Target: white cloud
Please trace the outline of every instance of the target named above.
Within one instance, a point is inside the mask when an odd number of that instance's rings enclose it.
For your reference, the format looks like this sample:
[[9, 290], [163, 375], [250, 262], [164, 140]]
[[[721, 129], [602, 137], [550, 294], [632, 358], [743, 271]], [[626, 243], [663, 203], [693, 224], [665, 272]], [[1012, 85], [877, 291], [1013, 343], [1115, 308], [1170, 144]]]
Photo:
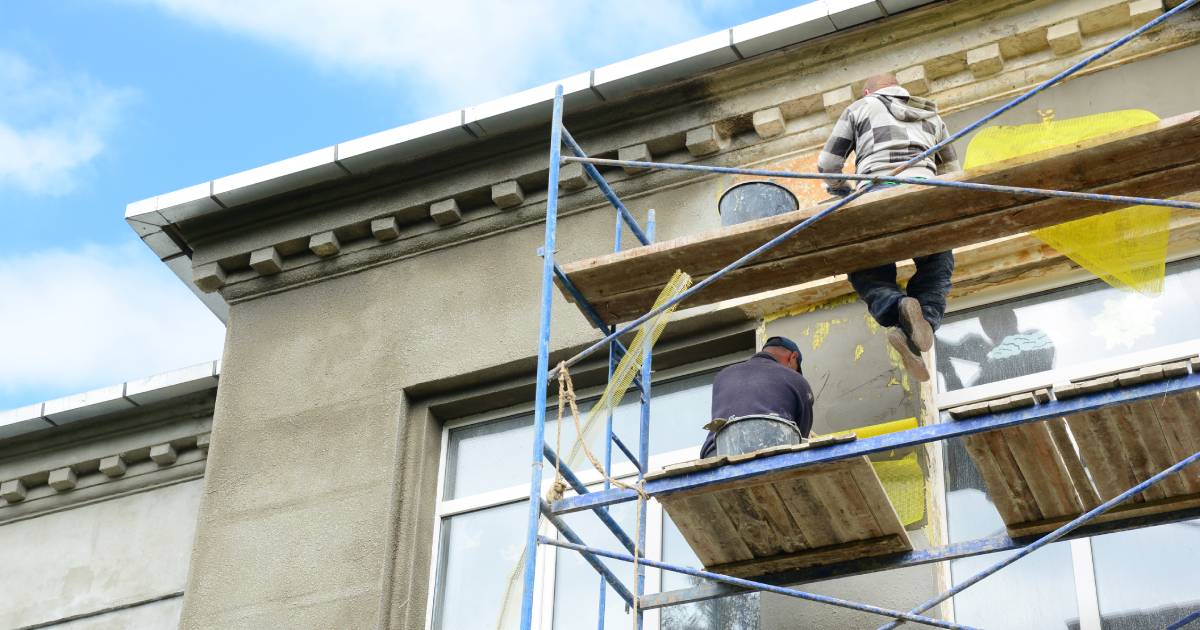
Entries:
[[730, 0], [708, 0], [698, 7], [688, 0], [645, 0], [628, 4], [594, 1], [528, 0], [459, 0], [424, 2], [409, 0], [357, 0], [349, 3], [314, 0], [140, 0], [193, 22], [247, 36], [306, 57], [326, 69], [403, 86], [419, 92], [406, 95], [411, 105], [426, 112], [454, 108], [497, 97], [584, 70], [598, 59], [615, 61], [707, 33], [701, 15], [720, 11]]
[[78, 251], [48, 250], [0, 258], [0, 291], [5, 305], [0, 310], [0, 347], [4, 356], [0, 363], [0, 395], [20, 396], [22, 392], [56, 390], [65, 395], [219, 358], [222, 349], [224, 326], [152, 255], [139, 242], [118, 246], [87, 246]]
[[11, 186], [32, 194], [63, 194], [73, 189], [79, 169], [90, 162], [103, 150], [107, 136], [115, 126], [122, 111], [134, 96], [132, 91], [107, 87], [85, 76], [51, 77], [40, 72], [18, 55], [0, 50], [0, 188]]

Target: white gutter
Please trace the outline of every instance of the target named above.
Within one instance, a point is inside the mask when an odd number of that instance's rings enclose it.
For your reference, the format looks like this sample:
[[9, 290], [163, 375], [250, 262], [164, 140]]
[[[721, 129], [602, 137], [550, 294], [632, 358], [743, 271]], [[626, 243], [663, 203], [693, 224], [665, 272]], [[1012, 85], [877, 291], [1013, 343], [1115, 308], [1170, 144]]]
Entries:
[[216, 388], [222, 363], [218, 360], [203, 363], [155, 375], [5, 411], [0, 411], [0, 441], [27, 433], [93, 419], [113, 412], [131, 409], [185, 395]]

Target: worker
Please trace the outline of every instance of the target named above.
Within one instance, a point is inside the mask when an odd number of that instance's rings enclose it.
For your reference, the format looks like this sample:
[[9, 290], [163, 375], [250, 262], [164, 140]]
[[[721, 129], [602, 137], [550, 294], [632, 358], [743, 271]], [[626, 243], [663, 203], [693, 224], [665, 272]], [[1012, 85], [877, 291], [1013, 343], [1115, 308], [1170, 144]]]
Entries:
[[[840, 116], [818, 160], [820, 173], [841, 173], [848, 155], [854, 151], [856, 172], [865, 175], [892, 175], [892, 171], [949, 137], [947, 126], [938, 114], [936, 105], [930, 100], [910, 95], [890, 73], [867, 78], [863, 88], [863, 97], [850, 105]], [[954, 265], [952, 252], [947, 251], [914, 258], [916, 270], [907, 286], [907, 294], [898, 287], [895, 263], [850, 272], [849, 280], [875, 320], [888, 330], [888, 341], [898, 352], [908, 373], [918, 380], [927, 381], [931, 376], [920, 355], [933, 347], [934, 334], [944, 314]], [[948, 144], [935, 153], [906, 168], [898, 176], [916, 178], [927, 178], [961, 169], [954, 148]], [[830, 193], [841, 196], [849, 194], [851, 189], [845, 180], [825, 180]]]
[[[788, 421], [797, 427], [802, 438], [807, 438], [812, 428], [814, 395], [801, 370], [802, 355], [796, 343], [785, 337], [773, 336], [766, 341], [761, 351], [744, 361], [725, 368], [718, 373], [713, 383], [711, 412], [713, 420], [752, 416], [772, 416]], [[710, 430], [701, 450], [701, 458], [715, 455], [716, 443], [716, 431]]]

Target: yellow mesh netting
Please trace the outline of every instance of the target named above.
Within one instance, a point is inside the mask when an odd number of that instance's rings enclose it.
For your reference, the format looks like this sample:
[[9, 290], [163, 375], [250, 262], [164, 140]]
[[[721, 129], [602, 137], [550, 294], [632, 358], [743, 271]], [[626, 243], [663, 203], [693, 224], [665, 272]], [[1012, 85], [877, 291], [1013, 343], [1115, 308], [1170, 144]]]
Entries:
[[[1115, 288], [1134, 290], [1145, 295], [1155, 295], [1162, 291], [1167, 248], [1170, 208], [1151, 206], [1134, 206], [1034, 231], [1035, 236]], [[1051, 120], [1053, 112], [1044, 112], [1044, 122], [1017, 126], [993, 126], [980, 131], [969, 144], [964, 163], [964, 168], [971, 168], [1065, 145], [1157, 121], [1157, 116], [1145, 110], [1122, 110], [1063, 120]]]
[[[647, 349], [655, 344], [676, 308], [677, 304], [657, 315], [638, 329], [634, 339], [627, 345], [627, 352], [616, 367], [602, 396], [589, 411], [583, 426], [583, 434], [578, 437], [566, 459], [568, 466], [575, 467], [582, 463], [583, 447], [585, 443], [591, 444], [602, 424], [597, 421], [613, 412], [640, 371]], [[655, 309], [689, 288], [692, 281], [688, 274], [677, 270], [661, 292], [654, 305]]]
[[[889, 499], [895, 508], [902, 523], [907, 527], [924, 519], [926, 507], [926, 485], [925, 476], [918, 459], [916, 451], [912, 451], [902, 456], [897, 456], [895, 451], [891, 451], [881, 456], [874, 456], [871, 463], [880, 480]], [[907, 418], [873, 425], [852, 429], [859, 439], [917, 428], [919, 424], [916, 418]]]

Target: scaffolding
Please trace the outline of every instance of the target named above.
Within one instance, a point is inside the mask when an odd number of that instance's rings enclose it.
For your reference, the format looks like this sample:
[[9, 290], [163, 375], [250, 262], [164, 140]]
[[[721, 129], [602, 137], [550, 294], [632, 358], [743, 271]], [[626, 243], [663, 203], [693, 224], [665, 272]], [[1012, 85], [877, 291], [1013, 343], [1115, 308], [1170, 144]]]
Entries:
[[[642, 627], [643, 611], [751, 591], [768, 592], [887, 617], [886, 629], [907, 622], [944, 628], [968, 627], [923, 614], [1010, 564], [1055, 541], [1200, 517], [1200, 502], [1185, 503], [1179, 509], [1134, 511], [1124, 518], [1104, 518], [1106, 513], [1199, 460], [1200, 451], [1189, 455], [1103, 501], [1093, 500], [1079, 516], [1044, 526], [1040, 532], [1023, 535], [1000, 535], [927, 549], [882, 554], [744, 578], [646, 559], [646, 499], [687, 491], [699, 491], [723, 484], [859, 458], [870, 454], [950, 439], [976, 436], [1173, 396], [1194, 396], [1200, 389], [1200, 362], [1148, 381], [1134, 381], [1117, 389], [1094, 388], [1033, 399], [1026, 405], [992, 406], [936, 423], [905, 431], [746, 460], [669, 476], [648, 476], [651, 384], [649, 343], [642, 349], [644, 360], [634, 385], [641, 401], [637, 443], [633, 448], [614, 433], [611, 412], [605, 425], [603, 463], [605, 482], [602, 491], [591, 491], [544, 440], [549, 385], [560, 371], [605, 348], [609, 354], [609, 376], [626, 350], [619, 339], [884, 183], [950, 187], [991, 193], [1127, 205], [1136, 204], [1200, 210], [1200, 204], [1182, 201], [895, 176], [907, 167], [935, 153], [1165, 21], [1200, 2], [1187, 0], [955, 133], [886, 176], [834, 175], [590, 158], [563, 125], [562, 87], [556, 88], [551, 121], [549, 175], [542, 266], [531, 483], [520, 621], [520, 630], [532, 630], [538, 548], [543, 545], [576, 551], [600, 574], [599, 623], [604, 628], [606, 586], [610, 586], [633, 612], [637, 629]], [[611, 324], [596, 311], [555, 260], [560, 165], [578, 162], [616, 211], [614, 252], [622, 252], [622, 235], [626, 227], [643, 247], [655, 243], [655, 215], [650, 210], [644, 230], [598, 170], [599, 165], [780, 177], [857, 181], [861, 184], [856, 191], [798, 223], [623, 326]], [[1005, 550], [1018, 551], [908, 611], [888, 609], [790, 588], [781, 585], [956, 559]], [[553, 368], [550, 364], [551, 305], [556, 282], [604, 337]], [[561, 518], [565, 513], [592, 511], [625, 549], [619, 553], [590, 546]], [[645, 566], [708, 580], [699, 586], [681, 591], [645, 595]], [[544, 463], [548, 461], [574, 491], [575, 495], [548, 502], [541, 497]], [[632, 463], [636, 471], [636, 487], [613, 487], [609, 482], [614, 448]], [[630, 535], [606, 511], [610, 505], [637, 500], [637, 529]], [[637, 575], [630, 589], [599, 559], [605, 558], [634, 563]], [[559, 531], [566, 542], [538, 534], [543, 517]], [[1198, 610], [1168, 627], [1180, 628], [1200, 618]]]

